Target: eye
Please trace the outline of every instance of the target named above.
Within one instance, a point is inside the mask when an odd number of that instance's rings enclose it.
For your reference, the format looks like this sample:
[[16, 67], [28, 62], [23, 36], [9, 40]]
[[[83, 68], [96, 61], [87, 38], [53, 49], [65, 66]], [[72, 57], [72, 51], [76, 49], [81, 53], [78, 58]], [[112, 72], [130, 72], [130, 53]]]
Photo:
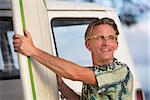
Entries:
[[116, 37], [111, 35], [111, 36], [108, 37], [109, 40], [115, 40], [116, 38]]
[[96, 38], [96, 40], [103, 40], [104, 38], [104, 36], [100, 35], [99, 34]]

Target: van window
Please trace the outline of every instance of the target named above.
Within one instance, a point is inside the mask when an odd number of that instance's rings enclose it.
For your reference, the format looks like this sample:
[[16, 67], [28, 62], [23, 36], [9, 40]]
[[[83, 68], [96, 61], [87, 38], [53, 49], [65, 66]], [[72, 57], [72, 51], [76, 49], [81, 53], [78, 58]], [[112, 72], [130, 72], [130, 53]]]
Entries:
[[52, 22], [52, 26], [55, 43], [55, 48], [57, 55], [57, 56], [61, 57], [65, 59], [81, 65], [88, 66], [92, 65], [90, 52], [86, 49], [84, 42], [84, 36], [86, 29], [88, 25], [92, 20], [97, 19], [95, 18], [62, 18], [53, 18], [51, 24]]
[[12, 42], [13, 31], [12, 18], [10, 17], [0, 17], [0, 48], [1, 46], [0, 53], [0, 80], [16, 79], [20, 78], [19, 71], [17, 56], [16, 52], [15, 54], [14, 52]]
[[[60, 18], [53, 18], [51, 22], [53, 34], [54, 41], [55, 45], [56, 55], [59, 57], [63, 58], [67, 60], [83, 66], [90, 66], [92, 65], [90, 52], [86, 49], [84, 42], [84, 36], [86, 29], [88, 25], [92, 20], [97, 19], [95, 18]], [[63, 78], [64, 82], [72, 89], [78, 94], [80, 95], [81, 93], [82, 86], [82, 82], [77, 81], [73, 81]], [[59, 94], [61, 95], [61, 93]], [[61, 97], [63, 96], [59, 96]]]

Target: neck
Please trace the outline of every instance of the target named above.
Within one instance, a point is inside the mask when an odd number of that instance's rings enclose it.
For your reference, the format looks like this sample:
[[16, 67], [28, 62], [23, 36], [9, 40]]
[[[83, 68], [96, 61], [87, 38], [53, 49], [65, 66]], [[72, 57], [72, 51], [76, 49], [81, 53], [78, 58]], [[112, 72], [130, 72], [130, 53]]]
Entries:
[[103, 65], [111, 63], [113, 58], [109, 59], [93, 59], [93, 65]]

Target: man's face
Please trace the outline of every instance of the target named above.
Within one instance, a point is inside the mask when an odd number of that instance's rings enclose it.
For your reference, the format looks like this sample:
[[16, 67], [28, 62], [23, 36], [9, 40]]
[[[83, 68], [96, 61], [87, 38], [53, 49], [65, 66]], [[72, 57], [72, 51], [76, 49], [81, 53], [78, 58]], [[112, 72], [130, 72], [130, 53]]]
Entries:
[[100, 24], [102, 25], [98, 25], [93, 28], [92, 36], [90, 38], [86, 43], [87, 48], [92, 52], [92, 57], [93, 55], [94, 59], [99, 59], [104, 61], [105, 60], [111, 60], [113, 57], [114, 52], [117, 48], [118, 47], [118, 43], [116, 39], [116, 32], [113, 28], [113, 27], [107, 24]]

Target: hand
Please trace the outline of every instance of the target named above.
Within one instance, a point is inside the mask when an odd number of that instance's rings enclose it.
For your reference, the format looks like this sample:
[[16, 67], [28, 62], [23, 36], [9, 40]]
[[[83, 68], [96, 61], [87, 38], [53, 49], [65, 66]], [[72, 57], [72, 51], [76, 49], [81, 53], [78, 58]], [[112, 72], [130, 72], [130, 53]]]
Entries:
[[65, 83], [64, 82], [61, 77], [62, 76], [56, 75], [57, 77], [58, 88], [60, 91], [61, 86]]
[[58, 89], [62, 94], [63, 98], [66, 98], [66, 100], [80, 100], [80, 96], [74, 92], [71, 88], [66, 85], [62, 79], [61, 76], [57, 75]]
[[24, 36], [17, 34], [14, 35], [13, 38], [14, 51], [17, 52], [22, 53], [24, 55], [28, 56], [32, 56], [33, 52], [34, 54], [35, 48], [35, 47], [33, 43], [32, 38], [29, 32], [25, 31], [24, 32], [25, 36]]

